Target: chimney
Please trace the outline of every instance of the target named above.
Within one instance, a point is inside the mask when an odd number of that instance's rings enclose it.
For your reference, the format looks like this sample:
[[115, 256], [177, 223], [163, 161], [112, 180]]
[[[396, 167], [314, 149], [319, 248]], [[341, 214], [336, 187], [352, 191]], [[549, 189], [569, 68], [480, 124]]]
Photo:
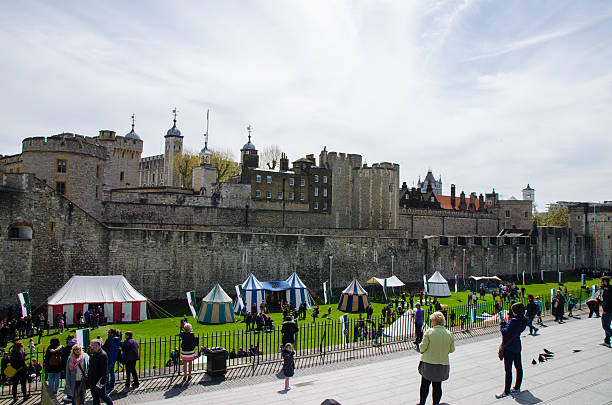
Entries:
[[404, 182], [403, 181], [401, 189], [403, 190], [407, 190], [407, 184], [408, 183]]
[[280, 165], [279, 169], [281, 172], [290, 170], [289, 169], [289, 162], [287, 157], [286, 154], [282, 153], [281, 155], [280, 162], [279, 160]]
[[451, 184], [451, 192], [450, 201], [452, 209], [454, 210], [456, 205], [455, 189], [455, 185], [453, 184]]
[[476, 211], [476, 201], [477, 197], [475, 192], [472, 192], [470, 195], [470, 201], [469, 210], [473, 212]]
[[482, 193], [479, 196], [479, 211], [483, 211], [485, 210], [485, 206], [484, 197]]
[[465, 195], [464, 191], [463, 190], [460, 194], [459, 209], [460, 210], [464, 211], [467, 209]]

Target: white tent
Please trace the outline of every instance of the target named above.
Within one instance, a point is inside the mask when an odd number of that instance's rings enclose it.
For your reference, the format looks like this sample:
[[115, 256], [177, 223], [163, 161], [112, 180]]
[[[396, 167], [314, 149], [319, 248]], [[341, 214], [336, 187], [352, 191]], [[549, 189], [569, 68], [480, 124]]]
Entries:
[[427, 291], [429, 296], [436, 297], [450, 297], [451, 295], [450, 288], [449, 288], [447, 280], [441, 275], [439, 271], [436, 271], [432, 276], [432, 277], [428, 279], [427, 284]]
[[373, 277], [367, 281], [367, 284], [378, 284], [382, 286], [386, 285], [385, 284], [385, 280], [387, 280], [387, 287], [400, 287], [406, 285], [394, 275], [393, 276], [386, 278], [381, 278]]
[[79, 276], [75, 275], [61, 288], [47, 300], [48, 308], [48, 320], [52, 324], [56, 315], [66, 312], [66, 323], [70, 325], [75, 324], [78, 313], [87, 311], [89, 305], [102, 305], [104, 309], [104, 315], [109, 322], [129, 322], [147, 320], [146, 309], [147, 298], [138, 292], [123, 275], [105, 276]]

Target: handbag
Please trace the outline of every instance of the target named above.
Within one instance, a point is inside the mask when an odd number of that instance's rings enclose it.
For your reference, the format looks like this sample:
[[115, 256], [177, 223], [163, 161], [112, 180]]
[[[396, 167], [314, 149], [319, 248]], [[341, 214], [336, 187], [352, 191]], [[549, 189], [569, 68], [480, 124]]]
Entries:
[[505, 348], [511, 341], [517, 337], [516, 335], [514, 336], [513, 336], [507, 341], [505, 345], [501, 343], [498, 349], [498, 356], [499, 360], [503, 360], [504, 356]]
[[9, 363], [8, 363], [4, 371], [5, 376], [9, 378], [13, 378], [22, 368], [16, 369]]

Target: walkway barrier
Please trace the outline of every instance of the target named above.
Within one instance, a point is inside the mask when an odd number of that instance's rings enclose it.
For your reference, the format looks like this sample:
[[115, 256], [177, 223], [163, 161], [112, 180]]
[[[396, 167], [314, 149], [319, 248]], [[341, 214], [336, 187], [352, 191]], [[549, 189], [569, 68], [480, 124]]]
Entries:
[[[411, 313], [396, 318], [386, 319], [381, 316], [374, 316], [370, 319], [360, 319], [358, 314], [349, 314], [345, 323], [338, 319], [319, 318], [313, 323], [312, 318], [297, 320], [299, 330], [295, 337], [296, 360], [308, 363], [310, 359], [313, 365], [371, 356], [389, 352], [414, 348], [414, 324]], [[239, 368], [255, 368], [268, 364], [282, 362], [281, 352], [282, 339], [281, 326], [277, 325], [273, 330], [247, 331], [232, 333], [203, 334], [198, 336], [201, 354], [193, 363], [193, 371], [205, 373], [208, 369], [206, 351], [210, 348], [224, 348], [227, 352], [226, 366], [228, 370]], [[138, 341], [140, 357], [137, 367], [139, 378], [143, 379], [182, 375], [182, 364], [171, 359], [172, 352], [180, 347], [179, 336], [171, 336], [154, 339], [142, 339]], [[479, 299], [477, 304], [441, 308], [447, 319], [446, 326], [452, 333], [490, 327], [499, 323], [500, 316], [507, 317], [509, 301], [492, 300], [488, 294], [485, 302]], [[29, 372], [28, 381], [29, 390], [33, 393], [41, 390], [46, 375]], [[577, 309], [581, 309], [584, 301], [590, 297], [590, 291], [567, 291], [577, 299]], [[10, 396], [10, 381], [2, 375], [0, 397]], [[551, 314], [551, 296], [542, 297], [544, 310], [542, 316]], [[125, 367], [117, 362], [115, 368], [117, 381], [125, 380]], [[433, 304], [423, 303], [426, 324], [434, 311]], [[37, 351], [27, 358], [28, 364], [32, 358], [43, 364], [44, 351]], [[526, 303], [525, 297], [516, 300]]]

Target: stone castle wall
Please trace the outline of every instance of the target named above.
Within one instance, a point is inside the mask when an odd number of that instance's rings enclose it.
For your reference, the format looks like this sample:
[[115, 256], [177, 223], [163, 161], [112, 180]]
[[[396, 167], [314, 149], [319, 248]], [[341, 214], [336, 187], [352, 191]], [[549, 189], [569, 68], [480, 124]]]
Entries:
[[494, 236], [500, 232], [497, 215], [477, 212], [440, 210], [405, 208], [399, 209], [398, 220], [398, 228], [405, 230], [407, 237], [416, 238], [421, 238], [430, 235], [447, 235], [454, 236], [471, 235]]
[[[374, 234], [374, 230], [364, 231], [362, 236], [351, 234], [323, 235], [301, 234], [258, 233], [249, 230], [241, 231], [166, 230], [139, 228], [116, 228], [105, 226], [32, 175], [4, 174], [0, 196], [0, 260], [8, 265], [0, 267], [0, 307], [16, 303], [16, 294], [24, 290], [30, 290], [34, 307], [41, 304], [74, 274], [87, 275], [123, 274], [142, 293], [155, 300], [182, 299], [186, 290], [195, 289], [198, 295], [205, 294], [218, 281], [228, 292], [252, 272], [261, 280], [282, 280], [295, 270], [317, 296], [323, 281], [329, 277], [329, 255], [333, 255], [333, 288], [336, 293], [354, 278], [363, 282], [372, 276], [382, 277], [391, 274], [391, 257], [394, 257], [394, 274], [404, 281], [418, 283], [424, 275], [439, 270], [448, 278], [463, 274], [465, 261], [465, 275], [493, 274], [512, 275], [516, 273], [518, 251], [518, 271], [557, 270], [557, 255], [560, 271], [572, 271], [573, 234], [567, 228], [539, 228], [536, 239], [525, 238], [435, 237], [419, 239]], [[10, 240], [7, 233], [12, 224], [25, 224], [33, 228], [32, 240]]]

